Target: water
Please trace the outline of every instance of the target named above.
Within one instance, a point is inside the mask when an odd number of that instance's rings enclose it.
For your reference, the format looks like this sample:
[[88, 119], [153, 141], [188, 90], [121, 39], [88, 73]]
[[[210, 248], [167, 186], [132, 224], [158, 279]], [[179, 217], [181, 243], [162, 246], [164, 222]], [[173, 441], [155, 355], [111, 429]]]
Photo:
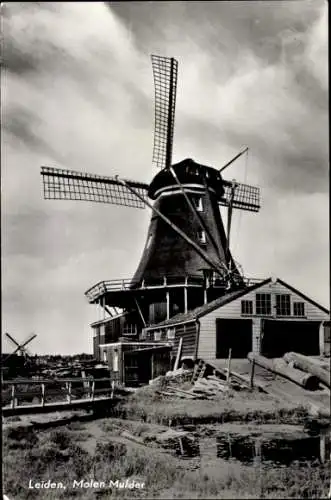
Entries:
[[317, 464], [329, 462], [331, 451], [331, 436], [330, 431], [317, 435], [302, 434], [299, 438], [297, 433], [277, 436], [277, 427], [272, 435], [267, 433], [258, 435], [252, 432], [243, 434], [230, 432], [223, 432], [215, 431], [214, 435], [209, 437], [203, 437], [193, 434], [170, 440], [164, 446], [182, 459], [198, 457], [203, 458], [219, 459], [227, 461], [236, 461], [248, 465], [262, 464], [287, 467], [292, 463], [308, 463]]

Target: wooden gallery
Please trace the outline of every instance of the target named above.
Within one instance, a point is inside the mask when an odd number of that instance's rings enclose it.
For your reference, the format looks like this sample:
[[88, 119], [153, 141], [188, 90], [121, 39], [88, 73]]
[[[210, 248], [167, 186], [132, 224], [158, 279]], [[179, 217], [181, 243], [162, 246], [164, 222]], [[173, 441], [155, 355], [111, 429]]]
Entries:
[[231, 347], [233, 358], [245, 358], [250, 351], [262, 354], [267, 357], [281, 357], [285, 352], [293, 351], [309, 355], [330, 355], [330, 344], [329, 311], [282, 280], [269, 278], [237, 291], [231, 291], [218, 298], [184, 313], [176, 314], [169, 319], [144, 327], [139, 333], [127, 324], [123, 314], [98, 321], [92, 324], [94, 344], [94, 357], [107, 363], [115, 376], [128, 385], [145, 383], [172, 368], [181, 342], [181, 361], [189, 365], [197, 359], [212, 360], [227, 357]]

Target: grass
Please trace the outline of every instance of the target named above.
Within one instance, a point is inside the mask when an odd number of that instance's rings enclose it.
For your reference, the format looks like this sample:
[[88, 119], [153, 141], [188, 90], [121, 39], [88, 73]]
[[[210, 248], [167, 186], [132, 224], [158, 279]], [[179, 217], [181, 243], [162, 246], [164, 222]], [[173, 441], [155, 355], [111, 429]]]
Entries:
[[295, 424], [304, 422], [308, 417], [307, 411], [304, 407], [287, 402], [279, 402], [272, 397], [258, 392], [241, 391], [235, 394], [222, 394], [212, 400], [193, 400], [174, 398], [170, 400], [166, 400], [155, 392], [154, 387], [147, 387], [139, 390], [114, 408], [113, 415], [117, 417], [129, 419], [136, 419], [144, 422], [164, 425], [203, 424], [217, 422], [222, 423], [235, 421], [265, 423], [290, 423]]
[[[99, 481], [133, 478], [146, 482], [145, 490], [117, 490], [100, 492], [99, 496], [103, 498], [143, 497], [148, 498], [289, 498], [325, 498], [330, 482], [329, 464], [294, 463], [285, 468], [267, 468], [261, 465], [253, 466], [246, 466], [236, 462], [227, 462], [215, 457], [203, 462], [202, 457], [200, 469], [190, 470], [192, 462], [182, 461], [166, 453], [161, 453], [157, 449], [141, 447], [130, 443], [117, 442], [110, 434], [118, 437], [123, 421], [116, 427], [115, 423], [105, 421], [101, 426], [103, 433], [98, 441], [93, 453], [86, 452], [77, 442], [77, 437], [86, 431], [81, 427], [41, 432], [37, 432], [30, 428], [14, 428], [4, 430], [3, 450], [4, 492], [16, 500], [29, 499], [61, 500], [63, 498], [75, 498], [87, 500], [98, 497], [96, 492], [90, 489], [69, 490], [74, 480], [94, 478]], [[40, 481], [45, 480], [60, 481], [68, 485], [68, 490], [28, 490], [29, 478]], [[151, 430], [149, 426], [136, 421], [125, 426], [137, 435], [145, 435]], [[152, 426], [156, 430], [160, 426]]]
[[172, 487], [162, 492], [160, 498], [223, 498], [308, 498], [326, 498], [330, 475], [328, 466], [313, 467], [308, 463], [299, 467], [294, 465], [285, 469], [271, 469], [247, 467], [236, 464], [226, 463], [203, 472], [199, 471], [189, 472], [174, 483]]

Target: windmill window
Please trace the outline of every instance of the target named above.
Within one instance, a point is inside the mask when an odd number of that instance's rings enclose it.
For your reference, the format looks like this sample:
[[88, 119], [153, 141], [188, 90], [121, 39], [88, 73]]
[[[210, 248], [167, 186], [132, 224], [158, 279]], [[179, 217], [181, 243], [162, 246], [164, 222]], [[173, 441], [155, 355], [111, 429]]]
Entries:
[[201, 230], [199, 230], [197, 234], [199, 242], [203, 244], [207, 243], [206, 242], [206, 236], [205, 231]]
[[203, 203], [202, 198], [201, 196], [197, 196], [193, 198], [194, 205], [198, 212], [203, 212]]
[[249, 300], [242, 300], [241, 303], [241, 314], [244, 315], [253, 315], [253, 301]]
[[301, 316], [301, 317], [305, 316], [305, 303], [303, 302], [294, 302], [293, 305], [293, 312], [294, 316]]
[[291, 314], [290, 299], [290, 295], [288, 294], [282, 294], [280, 295], [276, 295], [276, 312], [277, 316], [290, 316]]
[[259, 315], [271, 315], [271, 294], [257, 293], [256, 296], [256, 314]]

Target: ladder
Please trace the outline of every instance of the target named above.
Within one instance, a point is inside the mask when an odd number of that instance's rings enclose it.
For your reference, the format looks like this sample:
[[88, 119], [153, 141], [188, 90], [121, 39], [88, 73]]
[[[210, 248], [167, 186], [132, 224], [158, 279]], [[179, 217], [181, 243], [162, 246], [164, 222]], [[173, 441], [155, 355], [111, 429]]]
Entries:
[[195, 382], [203, 377], [206, 370], [206, 364], [203, 360], [199, 360], [198, 364], [195, 365], [191, 381], [192, 384], [196, 383]]

